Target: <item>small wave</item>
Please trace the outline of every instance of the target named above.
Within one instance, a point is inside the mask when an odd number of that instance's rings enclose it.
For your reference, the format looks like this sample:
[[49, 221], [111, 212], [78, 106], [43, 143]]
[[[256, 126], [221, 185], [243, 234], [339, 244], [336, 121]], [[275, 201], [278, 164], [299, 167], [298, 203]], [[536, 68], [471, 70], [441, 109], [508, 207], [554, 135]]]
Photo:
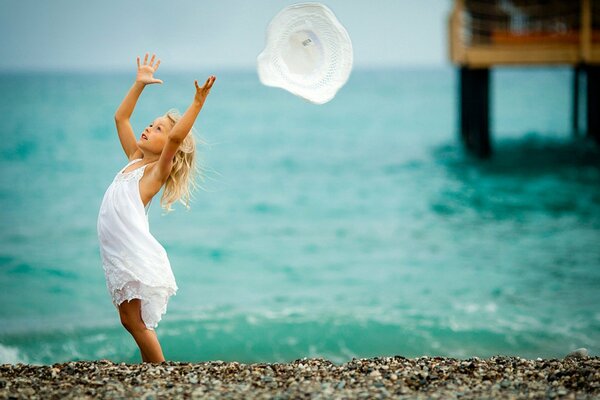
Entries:
[[27, 356], [21, 355], [20, 350], [16, 347], [7, 346], [0, 344], [0, 364], [8, 364], [27, 363], [29, 362]]

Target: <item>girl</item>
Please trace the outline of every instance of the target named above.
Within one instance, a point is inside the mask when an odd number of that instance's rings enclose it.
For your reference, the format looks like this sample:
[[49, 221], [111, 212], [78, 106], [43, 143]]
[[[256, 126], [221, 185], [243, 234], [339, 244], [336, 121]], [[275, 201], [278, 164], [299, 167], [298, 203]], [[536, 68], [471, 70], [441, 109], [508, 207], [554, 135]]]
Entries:
[[129, 120], [138, 99], [146, 85], [163, 82], [153, 76], [160, 63], [153, 55], [149, 63], [147, 53], [141, 66], [137, 56], [137, 79], [114, 115], [120, 142], [130, 162], [117, 174], [104, 195], [98, 217], [97, 227], [101, 257], [107, 285], [113, 303], [119, 312], [121, 322], [137, 343], [144, 362], [165, 362], [159, 341], [154, 330], [166, 310], [168, 299], [178, 290], [165, 249], [152, 235], [149, 230], [147, 210], [153, 197], [165, 186], [160, 205], [166, 204], [167, 212], [171, 210], [170, 205], [185, 196], [188, 203], [190, 196], [189, 186], [194, 187], [195, 157], [195, 143], [191, 129], [216, 78], [211, 75], [201, 88], [195, 80], [196, 93], [192, 103], [182, 116], [170, 111], [154, 120], [136, 139]]

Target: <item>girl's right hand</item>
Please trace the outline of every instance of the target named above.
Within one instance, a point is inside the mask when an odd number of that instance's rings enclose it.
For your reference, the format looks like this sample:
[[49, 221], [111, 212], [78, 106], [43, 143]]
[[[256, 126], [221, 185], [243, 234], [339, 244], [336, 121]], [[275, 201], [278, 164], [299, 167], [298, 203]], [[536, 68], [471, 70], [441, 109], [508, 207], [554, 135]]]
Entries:
[[147, 64], [148, 58], [148, 53], [146, 53], [144, 60], [143, 65], [140, 65], [140, 56], [137, 57], [137, 66], [138, 68], [137, 73], [136, 82], [140, 82], [144, 84], [163, 83], [163, 81], [159, 79], [154, 79], [153, 74], [158, 68], [160, 64], [160, 60], [159, 58], [154, 66], [155, 55], [153, 54], [149, 64]]

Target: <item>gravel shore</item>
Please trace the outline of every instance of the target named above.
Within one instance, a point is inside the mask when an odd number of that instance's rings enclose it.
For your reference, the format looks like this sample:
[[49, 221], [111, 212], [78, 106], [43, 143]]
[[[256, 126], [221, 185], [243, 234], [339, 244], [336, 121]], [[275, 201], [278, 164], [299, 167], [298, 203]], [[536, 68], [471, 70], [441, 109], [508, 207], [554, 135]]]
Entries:
[[423, 357], [410, 359], [399, 356], [356, 359], [340, 365], [321, 358], [302, 358], [289, 363], [243, 363], [217, 361], [190, 363], [168, 361], [163, 363], [117, 364], [107, 360], [70, 362], [45, 366], [21, 364], [0, 364], [0, 399], [33, 399], [104, 398], [182, 399], [209, 398], [238, 399], [296, 399], [303, 398], [318, 399], [425, 398], [456, 399], [479, 398], [564, 398], [577, 399], [600, 398], [600, 357], [568, 357], [564, 359], [531, 360], [515, 357], [498, 356], [485, 359], [459, 359], [440, 357]]

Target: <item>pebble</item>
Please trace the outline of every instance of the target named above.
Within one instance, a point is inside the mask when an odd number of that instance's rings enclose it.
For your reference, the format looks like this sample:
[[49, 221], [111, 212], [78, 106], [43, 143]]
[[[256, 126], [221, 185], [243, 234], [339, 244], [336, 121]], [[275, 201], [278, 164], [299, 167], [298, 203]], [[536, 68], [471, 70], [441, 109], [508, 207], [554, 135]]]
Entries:
[[569, 353], [565, 358], [583, 358], [588, 356], [588, 350], [585, 348], [579, 348]]
[[115, 363], [108, 360], [90, 361], [76, 361], [48, 366], [20, 364], [0, 364], [0, 398], [26, 399], [31, 398], [59, 398], [72, 399], [96, 397], [100, 398], [187, 399], [214, 398], [241, 399], [350, 398], [381, 399], [390, 398], [441, 399], [450, 398], [471, 399], [484, 398], [515, 399], [538, 398], [600, 398], [600, 357], [583, 356], [578, 348], [578, 356], [568, 356], [563, 359], [540, 359], [530, 360], [518, 357], [496, 356], [485, 359], [474, 357], [466, 360], [441, 357], [422, 357], [411, 359], [400, 356], [356, 358], [340, 365], [321, 358], [304, 358], [285, 363], [253, 363], [225, 362], [221, 360], [195, 363], [167, 361], [162, 363], [145, 363], [137, 364]]

